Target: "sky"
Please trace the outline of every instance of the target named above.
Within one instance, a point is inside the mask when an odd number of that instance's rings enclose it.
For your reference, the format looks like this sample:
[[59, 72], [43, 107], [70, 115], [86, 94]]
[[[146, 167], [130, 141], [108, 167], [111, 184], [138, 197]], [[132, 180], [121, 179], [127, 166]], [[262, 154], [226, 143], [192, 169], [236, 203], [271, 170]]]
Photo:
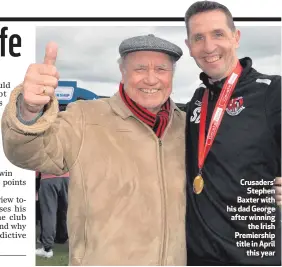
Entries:
[[[174, 77], [172, 99], [178, 103], [187, 103], [200, 83], [199, 76], [201, 71], [196, 64], [193, 58], [190, 57], [188, 49], [185, 44], [186, 32], [184, 26], [95, 26], [41, 26], [36, 28], [36, 62], [43, 62], [46, 44], [50, 41], [54, 41], [58, 44], [59, 48], [56, 66], [60, 74], [60, 80], [77, 80], [78, 86], [93, 91], [96, 95], [111, 96], [118, 90], [118, 85], [120, 81], [120, 76], [119, 67], [117, 61], [119, 57], [118, 48], [120, 44], [124, 39], [135, 36], [151, 34], [177, 44], [183, 51], [183, 55], [177, 63]], [[252, 58], [254, 67], [260, 72], [268, 74], [277, 74], [281, 75], [281, 27], [277, 26], [239, 26], [237, 27], [241, 32], [241, 37], [240, 46], [237, 51], [239, 58], [247, 56]]]

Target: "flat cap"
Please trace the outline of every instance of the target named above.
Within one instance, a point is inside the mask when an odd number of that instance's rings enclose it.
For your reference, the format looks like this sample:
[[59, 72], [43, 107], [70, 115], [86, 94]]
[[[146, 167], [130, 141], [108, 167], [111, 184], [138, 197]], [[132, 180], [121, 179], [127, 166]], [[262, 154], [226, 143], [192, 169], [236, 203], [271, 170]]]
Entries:
[[119, 47], [119, 52], [121, 57], [124, 56], [129, 53], [139, 51], [152, 51], [161, 52], [169, 55], [174, 57], [176, 61], [183, 55], [182, 49], [176, 45], [166, 40], [156, 37], [152, 34], [148, 34], [150, 35], [138, 36], [130, 38], [129, 38], [123, 41], [122, 42]]

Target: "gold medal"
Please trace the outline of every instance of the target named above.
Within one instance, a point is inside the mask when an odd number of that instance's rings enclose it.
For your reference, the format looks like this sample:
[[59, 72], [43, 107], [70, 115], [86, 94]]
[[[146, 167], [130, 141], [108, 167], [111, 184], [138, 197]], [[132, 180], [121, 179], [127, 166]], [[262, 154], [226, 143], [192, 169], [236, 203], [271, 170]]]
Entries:
[[195, 194], [200, 194], [202, 192], [204, 185], [204, 181], [201, 175], [199, 175], [195, 177], [193, 183], [193, 189]]
[[[193, 185], [193, 189], [195, 194], [199, 194], [202, 192], [204, 185], [204, 181], [202, 177], [202, 171], [204, 164], [206, 158], [211, 148], [213, 143], [216, 136], [226, 109], [232, 94], [238, 81], [240, 76], [243, 69], [239, 61], [238, 61], [236, 66], [232, 73], [228, 77], [225, 82], [221, 90], [221, 92], [215, 106], [211, 119], [208, 130], [206, 136], [206, 120], [208, 112], [209, 92], [208, 88], [205, 89], [202, 99], [201, 109], [200, 114], [199, 133], [198, 144], [198, 166], [199, 170], [198, 175], [194, 178]], [[232, 83], [229, 81], [232, 80]]]

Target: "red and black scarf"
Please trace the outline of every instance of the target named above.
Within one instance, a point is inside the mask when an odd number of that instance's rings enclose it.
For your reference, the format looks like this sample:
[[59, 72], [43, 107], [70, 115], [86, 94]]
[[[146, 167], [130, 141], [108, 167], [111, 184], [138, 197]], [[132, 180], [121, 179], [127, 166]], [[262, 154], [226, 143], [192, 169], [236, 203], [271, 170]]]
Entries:
[[120, 83], [119, 92], [120, 94], [122, 99], [126, 105], [136, 117], [145, 123], [149, 126], [150, 126], [157, 136], [159, 138], [161, 137], [165, 130], [169, 120], [170, 104], [170, 98], [165, 102], [161, 108], [161, 110], [156, 114], [154, 114], [132, 100], [126, 93], [123, 87], [123, 83]]

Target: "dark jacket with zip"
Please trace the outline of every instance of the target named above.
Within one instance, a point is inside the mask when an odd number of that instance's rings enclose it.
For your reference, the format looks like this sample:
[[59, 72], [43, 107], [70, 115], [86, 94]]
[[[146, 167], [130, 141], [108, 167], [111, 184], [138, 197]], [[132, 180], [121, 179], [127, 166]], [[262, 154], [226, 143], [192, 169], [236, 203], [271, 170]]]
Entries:
[[[212, 114], [224, 83], [225, 79], [210, 85], [208, 77], [203, 73], [199, 76], [204, 83], [196, 91], [193, 97], [187, 106], [186, 137], [187, 199], [187, 231], [188, 265], [281, 265], [281, 229], [280, 212], [269, 193], [273, 193], [273, 182], [276, 176], [281, 176], [281, 76], [261, 74], [254, 69], [250, 58], [240, 59], [243, 71], [234, 90], [211, 149], [205, 161], [203, 169], [204, 188], [201, 194], [193, 194], [193, 180], [198, 173], [198, 141], [201, 104], [205, 87], [209, 88], [209, 96], [205, 137], [206, 137]], [[239, 197], [246, 199], [256, 199], [257, 203], [241, 203]], [[265, 194], [259, 195], [255, 189], [263, 189]], [[273, 256], [267, 255], [261, 251], [272, 251]], [[256, 207], [266, 207], [264, 212], [258, 211]], [[275, 239], [267, 239], [270, 235], [274, 233]], [[267, 225], [273, 229], [261, 229]], [[253, 185], [259, 181], [262, 185]], [[269, 203], [263, 203], [265, 198]], [[257, 227], [260, 229], [248, 229]], [[262, 247], [270, 245], [266, 248]]]

